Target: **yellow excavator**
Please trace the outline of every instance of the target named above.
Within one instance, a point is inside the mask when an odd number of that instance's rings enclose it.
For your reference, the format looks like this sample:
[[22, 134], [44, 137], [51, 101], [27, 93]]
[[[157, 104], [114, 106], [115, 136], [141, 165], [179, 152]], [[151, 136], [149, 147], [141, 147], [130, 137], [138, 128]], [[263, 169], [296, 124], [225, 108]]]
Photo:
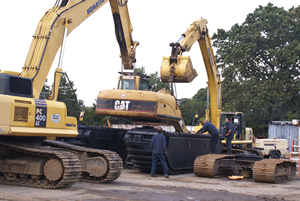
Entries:
[[[57, 141], [56, 138], [66, 138], [78, 136], [77, 122], [76, 118], [67, 116], [67, 109], [65, 103], [57, 101], [57, 97], [62, 70], [62, 59], [67, 37], [73, 30], [105, 4], [108, 0], [57, 0], [53, 8], [49, 9], [40, 20], [36, 29], [22, 72], [1, 71], [0, 76], [0, 178], [0, 184], [52, 189], [67, 187], [80, 180], [97, 183], [113, 181], [120, 176], [122, 168], [122, 161], [119, 155], [112, 151], [87, 148], [70, 144], [62, 141]], [[109, 0], [114, 21], [116, 37], [120, 47], [122, 62], [125, 69], [132, 69], [135, 62], [135, 52], [138, 42], [132, 40], [131, 34], [133, 29], [130, 21], [127, 4], [127, 0]], [[59, 64], [55, 71], [55, 78], [52, 93], [48, 100], [38, 99], [54, 59], [59, 48], [61, 49]]]
[[[222, 175], [227, 170], [231, 171], [241, 169], [251, 169], [256, 163], [255, 172], [255, 181], [272, 182], [285, 181], [289, 179], [293, 179], [295, 175], [295, 164], [279, 161], [263, 160], [258, 151], [250, 149], [239, 149], [234, 151], [240, 153], [238, 160], [234, 154], [230, 156], [217, 154], [211, 155], [209, 143], [210, 139], [210, 135], [202, 134], [192, 134], [188, 133], [182, 118], [176, 99], [173, 95], [173, 84], [177, 82], [182, 83], [191, 82], [197, 75], [197, 71], [193, 69], [191, 60], [189, 56], [183, 56], [182, 53], [190, 50], [193, 44], [198, 40], [208, 77], [211, 111], [207, 108], [206, 113], [207, 119], [211, 113], [211, 122], [223, 133], [223, 122], [226, 117], [234, 117], [234, 123], [237, 128], [235, 135], [234, 144], [252, 144], [251, 136], [251, 132], [246, 132], [244, 115], [239, 112], [221, 112], [221, 80], [216, 63], [213, 52], [207, 26], [207, 20], [203, 19], [199, 19], [192, 24], [176, 43], [171, 43], [172, 50], [170, 57], [164, 57], [161, 68], [161, 80], [170, 84], [171, 91], [167, 90], [162, 90], [157, 92], [137, 90], [137, 87], [129, 89], [123, 88], [102, 91], [97, 95], [96, 114], [126, 117], [131, 118], [136, 121], [145, 123], [143, 127], [130, 130], [124, 137], [129, 156], [134, 166], [141, 171], [149, 172], [151, 168], [151, 149], [150, 144], [152, 137], [156, 134], [156, 130], [154, 126], [161, 125], [168, 123], [174, 126], [176, 132], [163, 132], [166, 138], [168, 155], [167, 162], [170, 173], [176, 174], [188, 172], [192, 170], [198, 175], [197, 171], [203, 171], [206, 173], [214, 172], [216, 167]], [[273, 180], [265, 177], [271, 176], [258, 173], [263, 164], [271, 165], [270, 171], [275, 175]], [[217, 153], [221, 153], [222, 147], [220, 140], [217, 145]], [[213, 165], [216, 160], [222, 164], [217, 167]], [[282, 171], [279, 173], [275, 173], [279, 167]], [[226, 167], [226, 162], [230, 163], [230, 167]], [[275, 179], [278, 175], [280, 179]], [[161, 166], [158, 170], [162, 171]], [[205, 161], [214, 161], [209, 163]], [[134, 80], [135, 76], [130, 79]]]
[[[190, 83], [198, 75], [195, 69], [193, 68], [190, 56], [183, 56], [182, 54], [189, 51], [194, 43], [198, 41], [200, 47], [208, 78], [206, 119], [211, 121], [211, 123], [217, 127], [220, 131], [221, 136], [225, 136], [225, 119], [231, 116], [234, 120], [233, 122], [236, 127], [232, 144], [238, 148], [237, 144], [250, 148], [252, 147], [252, 142], [253, 132], [251, 128], [245, 128], [245, 115], [241, 112], [222, 112], [221, 87], [222, 83], [221, 79], [221, 75], [218, 70], [212, 47], [210, 38], [208, 34], [207, 20], [203, 19], [199, 19], [192, 23], [185, 33], [183, 33], [179, 40], [175, 43], [169, 44], [172, 48], [170, 57], [163, 57], [163, 61], [161, 67], [161, 80], [166, 83], [170, 83], [171, 87], [175, 83]], [[194, 130], [196, 132], [202, 127], [196, 126]], [[241, 149], [234, 149], [235, 152], [241, 152]], [[226, 144], [225, 139], [221, 143]], [[210, 104], [210, 110], [209, 107], [209, 102]]]
[[[151, 168], [151, 151], [150, 143], [153, 136], [157, 133], [156, 126], [167, 125], [172, 125], [176, 132], [163, 132], [166, 137], [168, 153], [167, 163], [169, 168], [169, 172], [173, 174], [192, 172], [194, 160], [197, 156], [210, 153], [210, 136], [203, 134], [190, 134], [185, 125], [176, 98], [172, 95], [172, 91], [165, 89], [155, 92], [151, 91], [146, 88], [141, 88], [141, 75], [135, 74], [125, 74], [120, 76], [117, 89], [99, 91], [97, 98], [96, 114], [108, 116], [118, 116], [132, 119], [134, 123], [143, 125], [131, 130], [124, 134], [125, 142], [129, 157], [135, 168], [141, 171], [149, 172]], [[191, 81], [195, 75], [197, 71], [186, 68], [188, 72], [187, 78], [183, 78], [180, 82]], [[177, 81], [177, 75], [172, 77], [168, 74], [165, 80], [161, 71], [163, 81], [172, 82]], [[220, 154], [222, 147], [220, 141], [217, 150]], [[103, 132], [99, 131], [97, 137], [104, 136]], [[162, 66], [166, 63], [169, 67], [170, 63], [164, 60]], [[171, 71], [168, 68], [167, 72]], [[162, 168], [157, 169], [162, 170]]]
[[[196, 71], [193, 69], [190, 57], [183, 57], [182, 53], [190, 50], [193, 44], [198, 41], [207, 72], [211, 107], [211, 121], [221, 132], [221, 137], [224, 133], [225, 118], [230, 117], [234, 117], [234, 125], [237, 127], [233, 142], [233, 145], [248, 145], [252, 146], [252, 141], [251, 137], [252, 129], [245, 129], [245, 116], [240, 112], [221, 112], [221, 81], [214, 56], [207, 27], [207, 20], [203, 19], [198, 19], [192, 24], [176, 43], [171, 43], [172, 51], [170, 57], [165, 57], [161, 68], [161, 76], [163, 81], [172, 83], [177, 82], [191, 82], [197, 75]], [[264, 159], [259, 150], [236, 147], [240, 149], [233, 149], [233, 153], [238, 153], [234, 155], [214, 154], [201, 155], [197, 157], [194, 162], [194, 173], [198, 176], [204, 176], [213, 177], [217, 175], [223, 175], [244, 174], [251, 178], [253, 177], [255, 181], [273, 183], [279, 183], [294, 179], [296, 175], [296, 164], [292, 162], [275, 159]], [[206, 118], [209, 119], [209, 111], [207, 106], [206, 114]], [[226, 143], [223, 139], [222, 143]]]

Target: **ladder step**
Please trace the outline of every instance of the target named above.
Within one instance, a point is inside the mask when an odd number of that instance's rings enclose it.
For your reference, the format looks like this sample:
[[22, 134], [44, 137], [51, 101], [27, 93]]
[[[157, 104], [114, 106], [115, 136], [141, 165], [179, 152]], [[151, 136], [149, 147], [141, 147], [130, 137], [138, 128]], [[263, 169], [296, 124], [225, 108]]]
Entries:
[[290, 158], [290, 161], [293, 161], [298, 162], [300, 160], [296, 158]]
[[292, 146], [292, 148], [300, 148], [300, 146], [294, 146], [296, 145]]
[[299, 152], [291, 152], [291, 154], [299, 154]]

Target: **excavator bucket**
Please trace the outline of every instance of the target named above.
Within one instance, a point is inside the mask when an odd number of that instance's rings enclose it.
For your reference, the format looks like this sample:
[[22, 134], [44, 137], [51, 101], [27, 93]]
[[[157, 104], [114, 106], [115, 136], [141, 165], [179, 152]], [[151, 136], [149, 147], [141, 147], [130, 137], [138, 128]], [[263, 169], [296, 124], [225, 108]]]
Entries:
[[166, 83], [169, 82], [170, 76], [170, 70], [171, 66], [174, 66], [175, 67], [174, 72], [173, 82], [178, 83], [188, 83], [192, 82], [194, 78], [198, 75], [195, 69], [193, 68], [190, 56], [179, 56], [177, 59], [177, 63], [172, 63], [174, 64], [170, 65], [170, 57], [163, 57], [163, 61], [161, 67], [161, 78], [162, 82]]

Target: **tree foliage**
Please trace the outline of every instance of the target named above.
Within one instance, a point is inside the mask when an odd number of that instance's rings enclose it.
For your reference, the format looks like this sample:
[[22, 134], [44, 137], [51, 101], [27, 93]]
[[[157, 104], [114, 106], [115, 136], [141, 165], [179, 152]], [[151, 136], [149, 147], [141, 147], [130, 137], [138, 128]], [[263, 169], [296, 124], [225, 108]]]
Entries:
[[222, 71], [223, 79], [223, 110], [237, 111], [241, 111], [245, 113], [247, 117], [247, 125], [254, 127], [254, 132], [267, 133], [268, 122], [272, 120], [291, 120], [291, 118], [300, 118], [299, 114], [300, 108], [299, 98], [300, 88], [299, 80], [300, 76], [299, 64], [300, 66], [300, 5], [296, 8], [293, 7], [287, 11], [282, 8], [279, 8], [270, 3], [264, 7], [260, 6], [252, 13], [248, 14], [245, 22], [240, 25], [236, 24], [228, 31], [221, 29], [211, 38], [214, 40], [213, 46], [217, 48], [216, 60]]
[[197, 93], [190, 99], [185, 98], [183, 99], [179, 99], [178, 101], [179, 107], [185, 123], [187, 125], [191, 125], [195, 114], [196, 112], [200, 114], [199, 115], [200, 119], [197, 119], [197, 122], [194, 122], [193, 126], [194, 125], [198, 124], [198, 121], [205, 118], [205, 110], [207, 106], [207, 89], [201, 88], [203, 89], [199, 89]]
[[[69, 116], [73, 116], [77, 118], [79, 117], [79, 106], [83, 106], [83, 101], [81, 100], [77, 100], [76, 93], [77, 88], [74, 88], [74, 82], [72, 81], [69, 82], [65, 74], [63, 74], [60, 81], [59, 89], [58, 94], [57, 101], [65, 102], [67, 109], [67, 115]], [[40, 95], [40, 99], [48, 99], [51, 94], [52, 89], [52, 85], [51, 88], [48, 84], [47, 80], [46, 80], [43, 87]]]
[[39, 97], [39, 99], [48, 99], [50, 94], [51, 94], [50, 86], [48, 85], [48, 81], [46, 78], [46, 80], [43, 87]]
[[64, 73], [61, 78], [58, 94], [57, 101], [60, 101], [65, 102], [65, 103], [67, 107], [67, 114], [68, 116], [72, 116], [78, 118], [79, 114], [79, 109], [80, 109], [78, 105], [83, 105], [83, 101], [79, 100], [78, 102], [76, 95], [77, 97], [76, 93], [77, 89], [73, 87], [75, 86], [73, 81], [67, 79], [67, 77]]
[[153, 91], [157, 92], [158, 91], [161, 89], [165, 89], [167, 85], [167, 83], [163, 83], [160, 79], [159, 75], [157, 71], [154, 73], [146, 74], [145, 72], [145, 68], [143, 67], [139, 68], [135, 68], [134, 71], [137, 72], [144, 74], [145, 74], [150, 77], [149, 80], [150, 85], [152, 90]]

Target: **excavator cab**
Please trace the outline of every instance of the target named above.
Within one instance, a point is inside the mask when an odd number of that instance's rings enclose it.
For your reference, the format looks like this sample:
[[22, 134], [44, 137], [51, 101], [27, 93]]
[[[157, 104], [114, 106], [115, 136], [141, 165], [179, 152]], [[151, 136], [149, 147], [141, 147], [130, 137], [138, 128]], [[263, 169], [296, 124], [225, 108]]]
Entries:
[[0, 94], [7, 95], [22, 97], [31, 98], [33, 97], [32, 86], [32, 80], [28, 78], [18, 77], [18, 76], [2, 73], [0, 71]]
[[231, 123], [233, 123], [235, 127], [234, 140], [245, 140], [246, 136], [245, 135], [245, 116], [243, 113], [239, 112], [222, 112], [220, 118], [220, 134], [222, 134], [222, 136], [225, 136], [225, 128], [226, 124], [225, 119], [228, 118], [232, 118], [233, 122]]
[[[232, 141], [232, 145], [237, 146], [243, 145], [244, 147], [251, 148], [252, 146], [252, 141], [253, 133], [252, 128], [246, 128], [245, 119], [245, 115], [241, 112], [222, 112], [220, 116], [220, 134], [223, 136], [225, 136], [225, 125], [226, 127], [225, 119], [228, 118], [232, 117], [233, 119], [233, 123], [235, 127], [235, 131], [233, 140]], [[224, 144], [227, 142], [224, 140], [222, 140], [222, 144]]]
[[145, 75], [141, 73], [133, 72], [119, 72], [120, 74], [118, 81], [118, 85], [117, 89], [130, 90], [144, 90], [148, 91], [150, 88], [150, 84], [148, 79], [151, 77]]

